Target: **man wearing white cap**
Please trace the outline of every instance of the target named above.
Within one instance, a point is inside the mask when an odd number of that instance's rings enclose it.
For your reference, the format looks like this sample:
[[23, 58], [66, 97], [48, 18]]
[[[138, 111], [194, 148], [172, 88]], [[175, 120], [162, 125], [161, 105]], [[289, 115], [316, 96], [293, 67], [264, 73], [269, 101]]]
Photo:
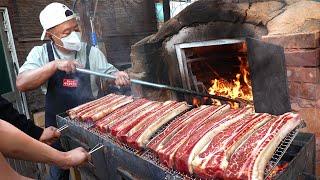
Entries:
[[[112, 65], [108, 63], [103, 53], [98, 49], [80, 41], [80, 33], [78, 25], [75, 18], [75, 14], [66, 6], [60, 3], [51, 3], [43, 9], [40, 15], [40, 22], [44, 30], [41, 37], [41, 41], [47, 36], [51, 42], [33, 48], [27, 57], [26, 61], [20, 69], [16, 82], [17, 88], [21, 91], [26, 91], [35, 89], [41, 86], [42, 90], [46, 93], [46, 105], [45, 109], [46, 127], [52, 126], [56, 126], [56, 115], [85, 102], [92, 100], [98, 93], [98, 87], [95, 80], [95, 77], [88, 75], [75, 72], [76, 67], [80, 67], [107, 74], [114, 74], [116, 77], [116, 85], [122, 86], [130, 84], [128, 75], [125, 72], [119, 71]], [[63, 173], [55, 168], [51, 168], [50, 172], [53, 179], [66, 179], [69, 173]], [[54, 147], [60, 150], [60, 145], [55, 143]]]

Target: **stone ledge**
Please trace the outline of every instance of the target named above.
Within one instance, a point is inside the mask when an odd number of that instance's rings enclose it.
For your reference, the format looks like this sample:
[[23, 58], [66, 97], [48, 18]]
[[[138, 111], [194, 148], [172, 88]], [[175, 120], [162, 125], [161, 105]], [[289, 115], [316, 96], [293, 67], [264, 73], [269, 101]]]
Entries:
[[301, 87], [301, 92], [299, 96], [301, 98], [303, 98], [311, 100], [318, 100], [320, 98], [320, 94], [317, 92], [320, 92], [320, 86], [319, 84], [305, 83], [301, 83], [300, 89]]
[[319, 57], [320, 52], [320, 48], [316, 48], [318, 49], [286, 49], [285, 51], [285, 55], [286, 65], [289, 66], [307, 66], [312, 67], [319, 66], [320, 64], [320, 55]]
[[272, 35], [262, 36], [262, 40], [266, 42], [284, 47], [285, 49], [292, 48], [296, 48], [300, 49], [307, 48], [316, 48], [320, 47], [319, 36], [320, 38], [320, 32], [318, 31], [316, 32], [304, 33], [286, 34]]
[[287, 75], [288, 81], [298, 82], [313, 83], [317, 84], [320, 82], [320, 78], [319, 67], [309, 67], [311, 68], [305, 67], [287, 67]]
[[320, 84], [309, 83], [299, 82], [291, 82], [289, 81], [288, 83], [289, 93], [292, 99], [293, 98], [302, 98], [307, 100], [311, 100], [315, 101], [320, 100], [320, 94], [317, 92], [320, 92]]

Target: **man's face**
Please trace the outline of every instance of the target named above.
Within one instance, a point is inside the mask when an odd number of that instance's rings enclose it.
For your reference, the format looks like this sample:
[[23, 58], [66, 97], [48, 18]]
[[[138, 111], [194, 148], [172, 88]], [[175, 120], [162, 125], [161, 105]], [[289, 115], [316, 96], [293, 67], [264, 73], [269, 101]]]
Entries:
[[[50, 33], [48, 33], [49, 38], [51, 38], [54, 42], [56, 44], [63, 46], [63, 44], [60, 39], [69, 35], [72, 31], [80, 32], [79, 27], [75, 18], [73, 18], [49, 30]], [[54, 36], [50, 35], [52, 34], [56, 35]], [[58, 37], [55, 37], [56, 36]]]

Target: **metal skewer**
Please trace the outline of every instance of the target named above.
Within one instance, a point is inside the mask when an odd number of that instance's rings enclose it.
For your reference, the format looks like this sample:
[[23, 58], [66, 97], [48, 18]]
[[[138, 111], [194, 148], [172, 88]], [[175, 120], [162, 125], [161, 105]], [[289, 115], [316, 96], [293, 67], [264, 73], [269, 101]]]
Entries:
[[[220, 100], [225, 101], [235, 102], [240, 104], [244, 103], [241, 101], [236, 99], [232, 99], [221, 96], [213, 95], [204, 93], [200, 93], [198, 92], [185, 89], [177, 87], [174, 87], [162, 84], [153, 83], [145, 81], [134, 79], [130, 79], [130, 82], [133, 83], [148, 86], [161, 89], [165, 89], [174, 91], [182, 93], [194, 95], [204, 97], [208, 97]], [[77, 72], [78, 72], [91, 75], [95, 75], [100, 77], [104, 77], [106, 78], [115, 80], [116, 78], [114, 75], [106, 74], [93, 71], [85, 69], [77, 68], [76, 67]]]
[[[93, 148], [87, 153], [91, 155], [91, 154], [100, 149], [103, 147], [104, 147], [104, 145], [100, 143], [99, 143], [93, 147]], [[89, 161], [88, 160], [88, 164], [93, 167], [95, 167], [94, 164], [93, 164]]]
[[[93, 146], [95, 147], [91, 149], [88, 153], [89, 154], [91, 154], [100, 149], [104, 147], [104, 145], [99, 143], [95, 146]], [[99, 145], [100, 145], [100, 146], [99, 147]]]
[[97, 144], [87, 153], [91, 154], [91, 151], [95, 150], [100, 144], [100, 143]]
[[88, 164], [93, 167], [95, 167], [94, 164], [93, 164], [89, 161], [88, 160]]
[[60, 132], [64, 130], [69, 127], [66, 123], [65, 125], [61, 127], [58, 129], [57, 128], [57, 132]]
[[86, 128], [88, 129], [92, 129], [91, 128], [95, 127], [96, 124], [94, 123], [90, 125]]

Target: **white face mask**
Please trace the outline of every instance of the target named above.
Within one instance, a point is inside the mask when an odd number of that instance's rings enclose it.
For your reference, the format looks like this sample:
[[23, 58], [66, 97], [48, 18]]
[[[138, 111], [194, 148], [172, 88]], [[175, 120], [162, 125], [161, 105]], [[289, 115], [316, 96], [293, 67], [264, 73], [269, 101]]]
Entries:
[[63, 48], [70, 50], [79, 51], [81, 48], [80, 32], [76, 32], [75, 31], [71, 32], [68, 36], [62, 38], [58, 38], [58, 37], [52, 34], [54, 36], [59, 39], [60, 39], [63, 44]]

